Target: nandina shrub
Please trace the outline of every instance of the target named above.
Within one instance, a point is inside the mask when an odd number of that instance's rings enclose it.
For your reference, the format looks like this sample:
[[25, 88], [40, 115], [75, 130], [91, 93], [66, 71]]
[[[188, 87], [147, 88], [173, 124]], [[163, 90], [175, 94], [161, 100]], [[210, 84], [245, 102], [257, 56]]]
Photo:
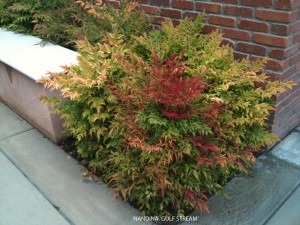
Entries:
[[[64, 126], [67, 133], [76, 139], [77, 150], [81, 156], [90, 160], [91, 167], [95, 163], [100, 171], [101, 164], [104, 166], [102, 179], [107, 180], [105, 177], [105, 169], [109, 171], [105, 164], [106, 155], [113, 149], [117, 148], [119, 142], [117, 138], [110, 138], [110, 125], [118, 111], [118, 102], [114, 96], [107, 87], [120, 82], [120, 78], [125, 74], [115, 65], [115, 55], [120, 54], [128, 50], [124, 43], [131, 43], [130, 39], [131, 35], [137, 35], [146, 30], [148, 22], [148, 20], [143, 13], [136, 10], [138, 4], [134, 2], [130, 2], [126, 0], [122, 0], [119, 8], [117, 9], [103, 5], [92, 5], [86, 2], [78, 1], [85, 10], [94, 18], [101, 20], [107, 19], [110, 24], [112, 33], [105, 32], [104, 38], [99, 43], [95, 43], [87, 38], [76, 42], [78, 51], [82, 56], [78, 58], [79, 64], [71, 67], [65, 67], [65, 75], [51, 73], [49, 78], [45, 77], [41, 82], [51, 89], [59, 89], [65, 98], [62, 102], [59, 98], [52, 98], [41, 97], [42, 101], [55, 108], [53, 112], [61, 114], [65, 121]], [[100, 3], [102, 1], [95, 1]]]
[[106, 32], [111, 30], [111, 25], [108, 21], [101, 19], [96, 18], [88, 13], [84, 6], [74, 1], [68, 1], [70, 2], [63, 7], [58, 8], [54, 10], [48, 10], [43, 14], [46, 19], [41, 21], [36, 21], [34, 24], [34, 28], [32, 32], [35, 35], [46, 41], [66, 47], [72, 49], [76, 48], [75, 42], [82, 39], [87, 38], [90, 43], [96, 43], [100, 41], [104, 36]]
[[125, 0], [120, 0], [120, 7], [116, 9], [110, 5], [106, 5], [102, 0], [87, 1], [87, 0], [55, 0], [50, 1], [38, 0], [25, 0], [21, 1], [11, 0], [0, 1], [0, 27], [17, 32], [29, 34], [37, 36], [43, 39], [43, 43], [49, 42], [67, 47], [74, 50], [76, 47], [76, 41], [86, 38], [93, 44], [100, 42], [107, 32], [122, 34], [125, 39], [129, 39], [132, 34], [138, 35], [145, 31], [149, 26], [149, 18], [145, 14], [137, 10], [139, 4], [133, 1]]
[[[292, 82], [284, 83], [268, 81], [268, 76], [264, 73], [260, 73], [265, 61], [248, 62], [250, 60], [235, 61], [231, 47], [220, 45], [221, 35], [216, 33], [209, 36], [201, 34], [202, 25], [200, 16], [195, 22], [186, 19], [176, 28], [169, 22], [164, 23], [161, 31], [155, 30], [146, 35], [136, 38], [132, 51], [121, 54], [116, 58], [125, 75], [119, 85], [111, 86], [112, 91], [120, 101], [119, 105], [122, 109], [116, 117], [111, 127], [111, 135], [122, 136], [123, 140], [120, 144], [120, 149], [112, 153], [108, 161], [118, 169], [111, 172], [109, 185], [123, 198], [136, 204], [145, 215], [183, 215], [194, 209], [208, 212], [207, 197], [222, 192], [222, 186], [231, 178], [240, 173], [248, 173], [255, 160], [253, 154], [265, 146], [277, 140], [276, 136], [268, 132], [268, 116], [273, 109], [271, 97], [291, 86]], [[255, 86], [260, 83], [264, 88]]]
[[11, 30], [22, 33], [29, 34], [34, 34], [34, 28], [36, 23], [44, 22], [48, 17], [44, 14], [49, 11], [54, 11], [60, 8], [64, 8], [68, 4], [69, 0], [55, 0], [51, 1], [37, 0], [2, 0], [0, 3], [0, 26], [5, 28]]
[[101, 0], [88, 1], [86, 0], [69, 0], [69, 3], [62, 8], [48, 11], [45, 15], [47, 19], [35, 24], [34, 34], [45, 40], [71, 48], [76, 48], [76, 41], [87, 38], [90, 43], [93, 44], [100, 42], [107, 32], [118, 34], [122, 34], [124, 39], [130, 39], [130, 35], [138, 35], [147, 30], [149, 26], [149, 18], [145, 16], [145, 14], [140, 11], [136, 10], [138, 3], [127, 0], [121, 0], [120, 5], [117, 9], [109, 5], [107, 5]]
[[120, 82], [120, 78], [125, 74], [117, 68], [114, 62], [116, 53], [120, 54], [127, 49], [124, 44], [123, 36], [119, 35], [108, 34], [107, 38], [103, 42], [102, 44], [92, 45], [86, 40], [80, 41], [77, 46], [81, 56], [78, 58], [79, 64], [69, 67], [65, 67], [65, 74], [50, 73], [50, 77], [45, 77], [39, 81], [52, 90], [57, 88], [65, 99], [53, 98], [49, 98], [45, 96], [40, 97], [41, 101], [54, 108], [52, 113], [59, 113], [64, 120], [64, 126], [67, 134], [75, 138], [77, 150], [81, 157], [88, 159], [92, 167], [97, 166], [98, 170], [102, 172], [102, 179], [107, 182], [105, 176], [111, 169], [105, 165], [109, 155], [113, 150], [118, 149], [119, 141], [118, 137], [112, 138], [110, 134], [110, 125], [119, 110], [117, 97], [109, 90], [108, 86], [113, 85]]
[[42, 99], [54, 107], [66, 121], [64, 125], [69, 133], [76, 138], [79, 153], [90, 161], [90, 166], [101, 172], [103, 180], [120, 196], [136, 205], [144, 215], [162, 216], [171, 215], [185, 215], [194, 209], [208, 212], [207, 197], [222, 192], [222, 186], [236, 174], [249, 172], [252, 164], [255, 160], [253, 153], [259, 151], [264, 146], [277, 140], [276, 136], [268, 132], [268, 117], [273, 109], [271, 97], [292, 86], [292, 82], [283, 83], [276, 81], [269, 81], [266, 73], [260, 73], [266, 60], [251, 62], [247, 59], [235, 62], [231, 47], [220, 45], [221, 35], [217, 33], [210, 35], [201, 34], [202, 25], [200, 16], [196, 21], [186, 20], [176, 27], [167, 22], [162, 25], [162, 30], [153, 30], [149, 33], [127, 39], [119, 35], [111, 34], [95, 47], [85, 41], [79, 45], [79, 65], [67, 68], [64, 75], [53, 74], [42, 81], [47, 87], [61, 90], [63, 96], [71, 100]]

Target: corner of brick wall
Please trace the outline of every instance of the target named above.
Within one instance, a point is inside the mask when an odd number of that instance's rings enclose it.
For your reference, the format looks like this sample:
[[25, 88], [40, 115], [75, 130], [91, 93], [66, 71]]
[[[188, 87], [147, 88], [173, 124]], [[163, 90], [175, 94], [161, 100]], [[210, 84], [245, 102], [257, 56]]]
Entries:
[[[300, 0], [205, 0], [201, 1], [185, 0], [138, 0], [141, 4], [141, 9], [154, 18], [154, 24], [158, 25], [162, 20], [171, 19], [174, 24], [178, 24], [180, 20], [186, 17], [195, 17], [205, 11], [206, 15], [205, 22], [204, 33], [209, 33], [217, 29], [219, 29], [223, 35], [223, 41], [230, 44], [235, 49], [235, 57], [238, 59], [248, 56], [252, 59], [268, 56], [269, 60], [266, 66], [266, 70], [271, 76], [273, 80], [277, 80], [286, 81], [291, 79], [300, 84]], [[300, 85], [297, 85], [292, 90], [277, 96], [276, 112], [271, 123], [272, 132], [282, 138], [296, 126], [300, 123]], [[109, 0], [111, 4], [118, 5], [118, 0]]]

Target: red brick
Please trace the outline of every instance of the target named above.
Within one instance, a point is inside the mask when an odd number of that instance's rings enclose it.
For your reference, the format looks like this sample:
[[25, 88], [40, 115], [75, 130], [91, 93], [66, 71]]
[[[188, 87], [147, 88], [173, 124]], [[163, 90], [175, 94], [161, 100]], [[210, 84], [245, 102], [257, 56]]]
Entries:
[[293, 11], [293, 16], [294, 20], [299, 20], [300, 18], [300, 5], [299, 8], [295, 11]]
[[279, 114], [278, 115], [278, 120], [272, 129], [272, 133], [273, 132], [278, 135], [278, 137], [282, 139], [283, 138], [299, 124], [300, 115], [300, 111], [299, 106], [297, 107], [290, 107], [285, 110], [287, 111]]
[[280, 22], [290, 22], [294, 20], [293, 15], [291, 12], [277, 11], [270, 10], [264, 9], [257, 9], [256, 12], [256, 18], [262, 19], [265, 20]]
[[213, 0], [213, 2], [226, 3], [237, 4], [238, 2], [238, 0]]
[[275, 34], [287, 36], [291, 35], [296, 32], [300, 31], [300, 20], [293, 23], [287, 25], [283, 24], [272, 24], [272, 29], [271, 29], [273, 34]]
[[173, 9], [169, 9], [163, 8], [161, 11], [161, 16], [172, 18], [179, 19], [181, 18], [181, 11], [179, 10]]
[[289, 90], [285, 92], [280, 94], [276, 100], [279, 102], [280, 102], [276, 108], [280, 114], [285, 111], [286, 107], [288, 107], [295, 104], [291, 103], [294, 101], [300, 101], [300, 98], [297, 97], [300, 95], [300, 85], [296, 85], [292, 90]]
[[[288, 79], [288, 80], [292, 80], [297, 81], [297, 85], [300, 86], [300, 82], [299, 78], [300, 76], [300, 72], [298, 71], [294, 72], [296, 73], [290, 74], [290, 75]], [[295, 67], [296, 69], [296, 64], [292, 67]]]
[[292, 38], [286, 37], [277, 36], [265, 34], [255, 33], [254, 36], [254, 41], [257, 43], [262, 44], [279, 47], [287, 47], [291, 45], [292, 45]]
[[204, 3], [196, 2], [196, 10], [201, 11], [216, 13], [220, 13], [222, 8], [221, 5], [222, 4], [210, 3]]
[[[277, 73], [277, 79], [281, 81], [286, 81], [291, 79], [292, 75], [296, 73], [297, 72], [296, 70], [296, 66], [293, 66], [284, 71], [280, 73]], [[270, 79], [273, 80], [275, 79]]]
[[[272, 81], [281, 81], [281, 77], [282, 73], [281, 71], [277, 72], [276, 70], [276, 72], [272, 71], [264, 71], [267, 72], [268, 76], [269, 76], [269, 80]], [[275, 99], [274, 99], [275, 101], [277, 100]]]
[[291, 33], [297, 32], [300, 31], [300, 17], [297, 22], [296, 20], [296, 22], [291, 24], [290, 27], [291, 25]]
[[236, 47], [235, 46], [235, 44], [232, 40], [226, 39], [223, 38], [221, 41], [221, 45], [220, 43], [221, 46], [226, 45], [230, 46], [232, 48]]
[[224, 28], [223, 31], [223, 36], [226, 38], [230, 38], [234, 39], [241, 40], [249, 41], [250, 39], [250, 33], [247, 31], [238, 30], [234, 29]]
[[149, 4], [149, 0], [138, 0], [137, 2], [144, 4]]
[[245, 54], [238, 52], [237, 53], [235, 50], [234, 55], [235, 60], [239, 60], [237, 61], [244, 59], [248, 57], [248, 56], [249, 55]]
[[276, 0], [275, 3], [275, 8], [278, 9], [294, 9], [298, 7], [299, 5], [299, 0]]
[[239, 22], [238, 28], [243, 29], [255, 31], [262, 32], [268, 32], [269, 28], [269, 27], [268, 23], [255, 21], [251, 20], [245, 20], [241, 19]]
[[285, 49], [271, 48], [269, 51], [269, 57], [281, 60], [286, 59], [296, 54], [299, 50], [299, 44], [297, 45], [292, 46], [289, 48]]
[[[300, 118], [300, 99], [297, 97], [300, 95], [300, 91], [298, 90], [296, 94], [291, 99], [291, 101], [289, 101], [288, 106], [289, 110], [291, 113], [291, 117], [289, 117], [289, 124], [291, 123], [292, 119], [290, 118], [297, 116], [299, 120]], [[298, 124], [296, 120], [296, 125], [300, 124], [298, 120]]]
[[[276, 135], [281, 139], [282, 139], [288, 135], [288, 133], [292, 131], [296, 126], [299, 122], [299, 120], [297, 121], [292, 121], [293, 123], [294, 124], [288, 123], [290, 121], [284, 122], [281, 124], [276, 123], [274, 126], [279, 127], [278, 129], [272, 128], [272, 131], [271, 132]], [[281, 119], [282, 121], [282, 118]]]
[[300, 32], [296, 34], [293, 36], [293, 43], [296, 44], [300, 42]]
[[[289, 89], [288, 88], [285, 92], [277, 94], [274, 100], [276, 100], [277, 104], [276, 105], [276, 112], [278, 113], [277, 116], [280, 116], [276, 118], [276, 121], [279, 122], [279, 120], [277, 120], [281, 117], [284, 117], [286, 113], [286, 109], [288, 108], [289, 103], [291, 100], [293, 94], [293, 90]], [[285, 80], [280, 78], [279, 81], [284, 82], [288, 81], [291, 79]]]
[[252, 54], [263, 56], [267, 55], [266, 54], [266, 47], [261, 46], [259, 45], [248, 43], [242, 42], [238, 42], [236, 46], [236, 50], [238, 50], [238, 51], [247, 53]]
[[243, 5], [256, 6], [271, 7], [273, 6], [272, 0], [242, 0], [239, 2]]
[[148, 14], [153, 15], [158, 14], [159, 10], [157, 7], [152, 6], [142, 5], [141, 8], [141, 10]]
[[117, 8], [120, 6], [120, 2], [116, 1], [108, 0], [110, 1], [106, 1], [107, 4]]
[[277, 24], [272, 24], [272, 29], [271, 27], [272, 34], [286, 36], [290, 35], [292, 33], [292, 29], [291, 25]]
[[296, 98], [299, 96], [300, 92], [300, 90], [298, 86], [295, 86], [297, 87], [292, 90], [289, 90], [289, 91], [285, 93], [285, 97], [282, 102], [286, 103], [282, 105], [286, 106], [289, 106], [292, 100], [294, 99], [298, 99], [299, 102], [300, 98]]
[[209, 34], [218, 30], [219, 29], [221, 29], [219, 27], [211, 25], [205, 25], [202, 30], [202, 33], [207, 34]]
[[154, 16], [152, 17], [153, 21], [152, 20], [153, 24], [158, 25], [160, 25], [164, 22], [168, 20], [170, 20], [170, 19], [162, 17], [156, 16]]
[[283, 71], [287, 69], [289, 65], [288, 61], [284, 60], [285, 61], [280, 61], [272, 59], [269, 59], [266, 65], [267, 70], [268, 69], [271, 69], [277, 71]]
[[183, 13], [183, 18], [188, 18], [195, 19], [201, 14], [198, 12], [192, 12], [188, 11]]
[[173, 19], [171, 21], [174, 26], [178, 26], [180, 24], [181, 20]]
[[283, 59], [287, 58], [287, 55], [285, 50], [281, 49], [271, 49], [269, 52], [269, 57], [277, 59]]
[[182, 9], [191, 10], [194, 8], [194, 2], [192, 1], [176, 0], [172, 0], [171, 6], [174, 8]]
[[231, 27], [235, 27], [236, 19], [231, 17], [226, 17], [215, 15], [209, 15], [208, 18], [208, 23], [211, 24], [224, 26]]
[[169, 6], [169, 0], [150, 0], [150, 5], [161, 6]]
[[300, 69], [300, 63], [299, 61], [296, 65], [296, 70], [299, 71]]
[[300, 53], [299, 53], [295, 55], [289, 59], [289, 62], [290, 66], [297, 64], [300, 60]]
[[253, 15], [253, 8], [247, 7], [241, 7], [235, 6], [225, 5], [223, 10], [224, 14], [237, 16], [248, 17], [252, 17]]

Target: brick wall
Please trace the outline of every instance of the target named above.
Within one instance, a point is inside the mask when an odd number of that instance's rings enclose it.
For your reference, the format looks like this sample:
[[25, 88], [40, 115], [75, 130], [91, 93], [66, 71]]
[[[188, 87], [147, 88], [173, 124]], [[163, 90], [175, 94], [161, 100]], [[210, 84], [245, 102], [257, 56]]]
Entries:
[[[298, 83], [300, 83], [300, 0], [200, 0], [196, 1], [188, 0], [139, 0], [142, 9], [148, 14], [153, 16], [155, 24], [159, 24], [162, 20], [171, 19], [174, 24], [178, 24], [180, 20], [186, 17], [194, 17], [205, 10], [207, 16], [205, 20], [206, 25], [203, 32], [209, 33], [217, 29], [219, 29], [223, 35], [225, 43], [229, 43], [235, 50], [235, 56], [237, 59], [242, 58], [249, 54], [251, 58], [257, 58], [267, 56], [269, 60], [266, 66], [267, 70], [272, 76], [273, 79], [278, 79], [283, 81], [292, 79]], [[277, 97], [276, 112], [272, 123], [272, 131], [282, 138], [300, 122], [300, 85], [292, 90]], [[111, 0], [111, 4], [117, 4], [118, 1]], [[159, 8], [160, 14], [155, 13]]]

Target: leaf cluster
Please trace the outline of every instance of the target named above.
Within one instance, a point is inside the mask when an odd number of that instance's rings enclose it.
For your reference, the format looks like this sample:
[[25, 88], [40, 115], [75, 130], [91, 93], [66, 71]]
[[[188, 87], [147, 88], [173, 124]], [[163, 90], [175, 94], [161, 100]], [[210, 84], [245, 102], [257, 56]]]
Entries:
[[86, 40], [78, 42], [78, 48], [81, 54], [79, 58], [79, 65], [69, 67], [65, 67], [65, 75], [60, 74], [50, 73], [50, 77], [45, 77], [41, 82], [51, 90], [58, 89], [66, 100], [61, 100], [57, 98], [48, 98], [41, 95], [41, 100], [54, 108], [53, 112], [61, 115], [64, 120], [64, 125], [67, 133], [76, 139], [77, 150], [81, 156], [90, 160], [91, 165], [101, 171], [106, 169], [105, 164], [105, 160], [113, 149], [117, 148], [119, 139], [111, 137], [110, 132], [111, 123], [114, 119], [118, 110], [118, 102], [115, 95], [112, 94], [107, 87], [119, 81], [123, 74], [114, 64], [115, 53], [123, 53], [126, 49], [121, 35], [108, 35], [106, 40], [97, 45], [92, 45]]
[[13, 0], [6, 0], [0, 3], [0, 26], [10, 30], [22, 33], [31, 34], [39, 37], [45, 41], [61, 45], [72, 49], [76, 49], [76, 41], [86, 38], [92, 43], [100, 42], [107, 32], [112, 32], [121, 34], [128, 39], [133, 34], [137, 35], [145, 31], [149, 25], [149, 20], [142, 12], [137, 10], [138, 4], [127, 0], [120, 0], [120, 7], [116, 9], [105, 4], [100, 0], [93, 1], [81, 0], [76, 1], [72, 0], [57, 0], [53, 1], [39, 0], [27, 0], [23, 1]]
[[34, 29], [35, 23], [42, 22], [47, 18], [44, 14], [47, 10], [53, 10], [57, 8], [62, 6], [67, 3], [67, 0], [46, 1], [36, 0], [26, 0], [22, 1], [12, 0], [4, 0], [0, 2], [0, 26], [5, 28], [11, 30], [22, 33], [28, 34], [32, 34]]
[[[139, 35], [132, 35], [130, 39], [125, 33], [113, 28], [100, 42], [92, 46], [86, 39], [77, 43], [80, 56], [78, 65], [65, 68], [65, 75], [53, 74], [41, 81], [47, 88], [60, 90], [65, 100], [42, 98], [44, 102], [53, 107], [65, 120], [65, 128], [77, 141], [78, 152], [90, 161], [90, 165], [101, 172], [103, 180], [120, 196], [134, 204], [146, 215], [162, 216], [169, 215], [184, 215], [195, 209], [208, 212], [207, 197], [222, 192], [222, 186], [232, 177], [242, 172], [247, 173], [251, 171], [251, 165], [255, 162], [254, 153], [261, 150], [264, 146], [277, 140], [276, 136], [268, 132], [268, 119], [273, 110], [271, 97], [293, 86], [292, 82], [285, 83], [270, 81], [268, 75], [261, 72], [266, 60], [251, 62], [247, 59], [235, 62], [231, 47], [220, 45], [221, 36], [218, 32], [208, 35], [201, 34], [202, 16], [193, 21], [186, 19], [175, 28], [170, 22], [163, 23], [161, 30], [155, 30]], [[95, 18], [99, 16], [91, 6], [84, 6]]]

